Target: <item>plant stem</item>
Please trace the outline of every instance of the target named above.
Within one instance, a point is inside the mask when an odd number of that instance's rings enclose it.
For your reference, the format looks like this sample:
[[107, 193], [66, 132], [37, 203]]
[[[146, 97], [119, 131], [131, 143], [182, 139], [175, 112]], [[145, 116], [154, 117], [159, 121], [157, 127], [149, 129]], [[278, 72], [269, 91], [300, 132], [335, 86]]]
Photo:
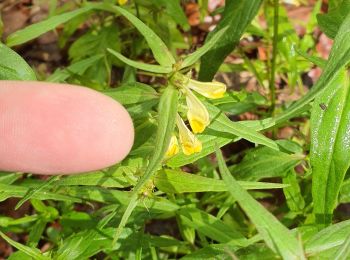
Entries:
[[278, 35], [279, 15], [279, 0], [274, 0], [274, 7], [273, 34], [273, 48], [272, 53], [271, 72], [269, 86], [270, 91], [271, 105], [271, 113], [274, 114], [276, 100], [275, 81], [276, 60], [277, 53]]

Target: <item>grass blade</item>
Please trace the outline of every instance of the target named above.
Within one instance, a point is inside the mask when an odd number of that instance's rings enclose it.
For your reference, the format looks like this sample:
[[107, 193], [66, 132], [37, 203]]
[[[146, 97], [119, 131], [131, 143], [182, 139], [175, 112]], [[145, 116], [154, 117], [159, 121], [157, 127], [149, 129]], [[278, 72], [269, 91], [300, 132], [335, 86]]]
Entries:
[[15, 210], [19, 209], [25, 202], [29, 200], [36, 194], [44, 189], [45, 189], [55, 182], [61, 177], [59, 176], [52, 176], [46, 181], [42, 182], [42, 183], [39, 187], [33, 188], [29, 188], [27, 192], [23, 198], [19, 201], [15, 207]]
[[349, 235], [344, 242], [339, 248], [336, 253], [334, 260], [345, 260], [349, 259], [350, 253], [350, 235]]
[[27, 255], [34, 258], [34, 259], [41, 260], [47, 260], [51, 258], [42, 255], [38, 249], [34, 249], [17, 242], [13, 240], [0, 231], [0, 236], [7, 242], [11, 245]]
[[200, 58], [212, 48], [221, 38], [224, 34], [227, 31], [228, 27], [225, 27], [220, 30], [207, 42], [200, 48], [186, 57], [182, 63], [180, 69], [185, 68], [190, 66], [197, 62]]
[[169, 67], [175, 63], [175, 59], [174, 58], [165, 44], [153, 31], [138, 18], [129, 12], [122, 8], [118, 6], [107, 4], [91, 4], [90, 2], [88, 6], [92, 6], [97, 9], [104, 10], [104, 11], [117, 13], [122, 15], [132, 23], [136, 28], [145, 38], [157, 62], [161, 65], [165, 67]]
[[21, 30], [15, 32], [8, 36], [6, 40], [8, 46], [13, 46], [21, 44], [29, 41], [49, 31], [55, 29], [59, 25], [69, 21], [70, 20], [91, 10], [93, 7], [87, 6], [76, 10], [51, 17], [41, 22], [28, 26]]
[[[186, 173], [182, 171], [176, 170], [165, 169], [158, 172], [158, 173], [154, 178], [155, 186], [160, 190], [167, 193], [208, 192], [220, 192], [227, 191], [227, 187], [225, 183], [221, 180], [210, 178], [204, 177], [197, 174], [192, 174]], [[284, 184], [274, 183], [256, 182], [240, 181], [239, 184], [245, 189], [270, 189], [283, 188], [289, 186]]]
[[229, 119], [223, 112], [213, 105], [206, 103], [207, 108], [211, 119], [216, 119], [208, 126], [208, 130], [209, 130], [211, 134], [219, 137], [223, 135], [222, 133], [228, 133], [233, 135], [232, 140], [237, 136], [241, 138], [245, 139], [253, 143], [264, 145], [271, 148], [275, 150], [279, 150], [278, 145], [272, 140], [263, 135], [252, 128], [238, 122], [234, 122]]
[[299, 242], [291, 233], [288, 229], [284, 226], [268, 211], [247, 192], [241, 187], [228, 170], [221, 152], [217, 150], [216, 154], [221, 175], [226, 184], [228, 189], [231, 194], [237, 201], [241, 207], [255, 225], [257, 229], [269, 247], [276, 252], [277, 252], [285, 259], [305, 259], [303, 251]]
[[228, 26], [228, 29], [225, 34], [215, 46], [202, 57], [199, 75], [199, 79], [202, 81], [210, 81], [212, 79], [227, 55], [231, 53], [236, 45], [239, 41], [246, 28], [257, 13], [262, 2], [261, 0], [251, 0], [249, 1], [227, 1], [221, 20], [215, 29], [215, 30], [210, 33], [206, 40], [207, 42], [224, 27]]
[[[305, 244], [305, 251], [308, 256], [323, 256], [323, 252], [329, 251], [333, 249], [337, 250], [340, 246], [344, 244], [350, 233], [350, 219], [333, 225], [326, 228], [320, 231], [308, 240]], [[333, 253], [332, 259], [335, 257]]]
[[155, 73], [164, 74], [170, 73], [172, 70], [172, 68], [170, 67], [164, 67], [157, 65], [146, 64], [146, 63], [134, 61], [111, 49], [107, 49], [108, 51], [123, 62], [130, 66], [146, 71]]

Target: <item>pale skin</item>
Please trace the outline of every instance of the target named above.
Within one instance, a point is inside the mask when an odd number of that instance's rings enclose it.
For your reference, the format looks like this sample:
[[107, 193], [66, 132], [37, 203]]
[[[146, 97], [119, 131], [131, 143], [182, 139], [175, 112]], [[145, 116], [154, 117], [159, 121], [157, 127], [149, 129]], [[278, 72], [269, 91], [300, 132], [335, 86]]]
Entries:
[[0, 171], [19, 172], [25, 172], [39, 174], [70, 174], [86, 172], [102, 169], [118, 163], [125, 158], [130, 151], [134, 140], [134, 130], [131, 118], [123, 106], [112, 99], [100, 93], [87, 88], [69, 85], [40, 82], [10, 81], [0, 81]]

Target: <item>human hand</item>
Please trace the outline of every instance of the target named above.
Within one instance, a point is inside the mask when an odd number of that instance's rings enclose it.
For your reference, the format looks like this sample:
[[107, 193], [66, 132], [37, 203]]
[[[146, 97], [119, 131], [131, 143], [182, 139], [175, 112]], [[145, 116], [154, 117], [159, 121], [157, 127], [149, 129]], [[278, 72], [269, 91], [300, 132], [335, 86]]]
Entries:
[[132, 121], [126, 110], [116, 101], [100, 93], [87, 88], [69, 85], [40, 82], [10, 81], [0, 81], [0, 170], [5, 171], [27, 172], [41, 174], [66, 174], [86, 172], [101, 169], [112, 165], [122, 160], [130, 151], [133, 143], [134, 133]]

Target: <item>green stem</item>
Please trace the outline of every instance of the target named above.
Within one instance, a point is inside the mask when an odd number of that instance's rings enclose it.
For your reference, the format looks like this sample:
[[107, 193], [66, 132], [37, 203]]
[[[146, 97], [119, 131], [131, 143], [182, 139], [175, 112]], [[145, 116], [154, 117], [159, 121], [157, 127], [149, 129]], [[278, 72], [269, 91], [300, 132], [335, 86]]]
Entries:
[[273, 49], [271, 67], [271, 72], [269, 85], [271, 102], [271, 111], [273, 115], [274, 113], [276, 100], [275, 81], [276, 61], [277, 52], [278, 36], [279, 13], [279, 0], [274, 0], [274, 18], [273, 23], [274, 27], [273, 28]]

